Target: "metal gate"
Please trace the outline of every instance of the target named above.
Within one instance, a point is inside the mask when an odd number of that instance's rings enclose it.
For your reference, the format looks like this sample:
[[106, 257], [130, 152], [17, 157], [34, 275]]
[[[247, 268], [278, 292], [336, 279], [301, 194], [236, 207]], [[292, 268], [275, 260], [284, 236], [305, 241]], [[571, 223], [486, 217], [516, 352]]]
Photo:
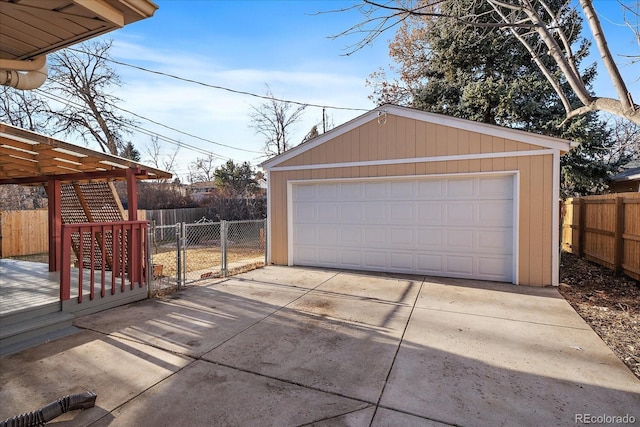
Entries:
[[183, 286], [207, 279], [222, 277], [266, 265], [267, 252], [266, 220], [230, 221], [212, 222], [204, 218], [195, 223], [179, 223], [174, 226], [151, 226], [149, 242], [153, 273], [150, 277], [150, 294], [155, 295], [171, 289], [179, 289]]

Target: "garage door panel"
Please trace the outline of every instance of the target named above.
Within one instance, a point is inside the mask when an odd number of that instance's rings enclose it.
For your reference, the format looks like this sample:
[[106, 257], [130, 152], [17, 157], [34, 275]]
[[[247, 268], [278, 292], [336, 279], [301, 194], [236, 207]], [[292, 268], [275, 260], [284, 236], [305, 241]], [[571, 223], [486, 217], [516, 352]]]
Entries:
[[383, 225], [389, 223], [389, 211], [390, 207], [388, 205], [380, 203], [367, 203], [363, 215], [363, 223], [368, 224], [379, 224]]
[[345, 246], [359, 246], [362, 242], [362, 230], [358, 227], [340, 227], [340, 235], [341, 243]]
[[299, 224], [294, 227], [294, 243], [301, 244], [305, 244], [311, 242], [316, 242], [316, 226], [312, 224]]
[[339, 216], [340, 208], [339, 204], [333, 203], [326, 203], [320, 208], [316, 209], [316, 213], [315, 216], [318, 222], [323, 223], [329, 223], [334, 224], [338, 223], [340, 215]]
[[327, 185], [318, 186], [317, 188], [316, 195], [319, 200], [328, 201], [333, 201], [338, 200], [338, 184], [325, 184]]
[[390, 231], [390, 247], [394, 248], [398, 247], [408, 249], [414, 249], [416, 245], [415, 244], [415, 230], [412, 228], [392, 228]]
[[330, 248], [318, 248], [317, 252], [318, 256], [318, 259], [321, 264], [330, 265], [336, 265], [338, 261], [337, 253], [334, 249]]
[[364, 241], [365, 245], [369, 246], [378, 247], [386, 247], [388, 242], [387, 237], [388, 231], [379, 227], [361, 227], [364, 237]]
[[472, 177], [468, 179], [453, 179], [446, 181], [447, 185], [447, 198], [451, 199], [460, 198], [466, 199], [471, 198], [476, 195], [474, 189], [475, 185], [475, 181]]
[[364, 192], [366, 200], [388, 200], [387, 189], [387, 184], [384, 182], [368, 182], [364, 184]]
[[414, 254], [409, 252], [401, 253], [403, 252], [392, 252], [389, 257], [390, 267], [391, 269], [395, 270], [399, 269], [404, 270], [414, 270]]
[[416, 266], [418, 271], [424, 274], [437, 275], [444, 275], [443, 264], [443, 256], [439, 254], [418, 254], [416, 257]]
[[392, 179], [352, 182], [317, 183], [310, 185], [293, 185], [292, 192], [293, 213], [291, 230], [293, 234], [292, 262], [299, 265], [331, 266], [344, 268], [507, 281], [512, 281], [514, 256], [513, 195], [513, 176], [474, 176], [462, 178]]
[[458, 202], [456, 203], [451, 203], [446, 206], [446, 213], [445, 222], [441, 225], [457, 225], [466, 226], [475, 225], [476, 222], [475, 207], [472, 203], [466, 202]]
[[417, 192], [416, 196], [418, 200], [441, 200], [444, 195], [444, 181], [440, 180], [429, 180], [425, 181], [419, 181], [417, 185]]
[[316, 235], [316, 240], [320, 246], [321, 245], [334, 246], [341, 243], [339, 237], [338, 228], [332, 225], [321, 224], [317, 226], [315, 231]]
[[414, 185], [413, 181], [399, 181], [395, 182], [389, 182], [389, 195], [390, 199], [395, 200], [414, 200], [415, 198], [413, 185]]
[[489, 257], [478, 257], [478, 269], [477, 273], [479, 277], [490, 280], [495, 280], [509, 274], [511, 266], [512, 258], [510, 257], [497, 257], [493, 258]]
[[417, 243], [420, 248], [428, 250], [432, 249], [436, 250], [442, 248], [444, 240], [443, 235], [443, 230], [438, 228], [424, 228], [417, 231], [418, 240]]
[[353, 250], [342, 250], [338, 251], [340, 258], [340, 265], [347, 267], [357, 268], [362, 265], [362, 254], [360, 250], [351, 249]]
[[452, 255], [447, 255], [445, 263], [446, 266], [445, 271], [447, 274], [451, 274], [466, 277], [466, 276], [470, 277], [473, 276], [474, 270], [473, 268], [474, 264], [474, 256]]
[[451, 251], [458, 251], [462, 250], [469, 251], [473, 250], [475, 246], [475, 234], [476, 234], [474, 229], [466, 229], [462, 230], [447, 230], [446, 235], [446, 245], [443, 249]]
[[316, 191], [317, 185], [306, 185], [302, 184], [300, 185], [296, 185], [293, 190], [293, 196], [295, 199], [300, 201], [307, 200], [311, 201], [316, 199]]
[[506, 180], [504, 177], [483, 177], [478, 179], [479, 185], [479, 193], [485, 196], [496, 195], [513, 195], [513, 180], [511, 179]]
[[340, 223], [345, 224], [358, 224], [362, 222], [364, 215], [363, 211], [364, 207], [360, 204], [346, 203], [340, 204]]
[[513, 221], [512, 202], [510, 201], [504, 200], [502, 201], [486, 201], [478, 204], [478, 213], [479, 225], [484, 226], [490, 226], [494, 225], [503, 226], [511, 226]]
[[420, 202], [422, 203], [417, 203], [416, 210], [417, 211], [416, 218], [420, 224], [429, 225], [439, 225], [443, 224], [443, 217], [444, 207], [443, 202], [434, 202], [428, 203]]
[[304, 203], [300, 203], [294, 207], [293, 212], [294, 217], [293, 219], [295, 223], [308, 223], [313, 224], [317, 222], [316, 211], [316, 207], [313, 205]]
[[316, 248], [307, 246], [298, 246], [296, 254], [296, 262], [303, 265], [306, 264], [312, 265], [316, 265], [317, 261], [317, 252]]
[[405, 201], [398, 201], [390, 206], [390, 217], [391, 221], [398, 222], [407, 223], [413, 223], [415, 219], [415, 214], [414, 203], [409, 202]]
[[505, 254], [512, 254], [513, 239], [511, 233], [511, 229], [495, 229], [493, 230], [487, 230], [477, 231], [477, 235], [478, 249], [483, 252], [495, 253], [497, 252]]
[[378, 269], [376, 270], [384, 269], [388, 267], [387, 263], [387, 259], [388, 253], [381, 251], [364, 251], [364, 266], [368, 268]]
[[339, 187], [340, 191], [340, 195], [342, 200], [352, 200], [352, 201], [364, 199], [364, 188], [363, 183], [342, 183]]

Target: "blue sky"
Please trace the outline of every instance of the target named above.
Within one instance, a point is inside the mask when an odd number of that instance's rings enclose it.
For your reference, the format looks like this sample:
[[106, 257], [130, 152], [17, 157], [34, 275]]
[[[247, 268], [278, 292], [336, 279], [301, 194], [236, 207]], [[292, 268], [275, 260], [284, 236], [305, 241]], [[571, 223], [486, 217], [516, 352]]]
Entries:
[[[133, 24], [104, 36], [114, 40], [112, 56], [119, 61], [210, 84], [264, 95], [267, 83], [276, 97], [310, 103], [368, 110], [376, 106], [368, 98], [372, 91], [364, 82], [372, 72], [389, 64], [387, 44], [393, 33], [386, 33], [372, 45], [345, 57], [345, 47], [357, 40], [342, 38], [333, 41], [329, 37], [362, 20], [358, 11], [315, 14], [350, 6], [352, 1], [259, 1], [155, 0], [160, 7], [152, 18]], [[250, 109], [262, 103], [260, 99], [196, 85], [122, 66], [115, 65], [125, 85], [117, 93], [123, 100], [122, 107], [169, 126], [230, 146], [254, 152], [235, 150], [194, 139], [141, 120], [138, 125], [179, 141], [216, 154], [219, 164], [230, 158], [236, 161], [249, 161], [256, 166], [262, 159], [260, 154], [265, 140], [251, 128]], [[638, 45], [634, 43], [631, 31], [623, 26], [618, 2], [602, 0], [595, 3], [611, 47], [616, 53], [638, 54]], [[302, 120], [293, 128], [292, 139], [298, 142], [322, 117], [322, 109], [307, 107]], [[619, 62], [636, 101], [640, 99], [639, 65], [627, 66], [628, 60], [620, 57]], [[205, 154], [181, 147], [176, 173], [184, 180], [190, 162]], [[337, 126], [359, 115], [364, 111], [334, 110], [328, 109], [329, 121]], [[597, 94], [615, 95], [602, 69], [600, 78], [594, 87]], [[146, 148], [150, 143], [149, 135], [133, 134], [132, 140], [147, 160]], [[175, 145], [160, 141], [166, 154], [175, 150]]]

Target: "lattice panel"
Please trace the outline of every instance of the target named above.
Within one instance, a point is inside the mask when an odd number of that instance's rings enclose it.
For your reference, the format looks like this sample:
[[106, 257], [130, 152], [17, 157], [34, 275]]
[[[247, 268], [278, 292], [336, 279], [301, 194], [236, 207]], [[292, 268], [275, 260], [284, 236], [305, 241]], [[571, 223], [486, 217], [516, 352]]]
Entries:
[[[66, 224], [77, 223], [106, 222], [123, 221], [121, 206], [111, 183], [107, 182], [94, 182], [92, 183], [70, 184], [61, 184], [61, 212], [62, 222]], [[104, 258], [106, 258], [106, 269], [112, 269], [112, 256], [111, 252], [113, 235], [106, 232], [104, 236], [99, 233], [93, 236], [89, 233], [83, 233], [83, 267], [90, 268], [91, 258], [91, 245], [93, 245], [94, 259], [94, 268], [100, 269]], [[72, 238], [72, 246], [77, 259], [79, 259], [80, 235], [73, 233]], [[104, 238], [105, 254], [102, 254], [102, 240]]]

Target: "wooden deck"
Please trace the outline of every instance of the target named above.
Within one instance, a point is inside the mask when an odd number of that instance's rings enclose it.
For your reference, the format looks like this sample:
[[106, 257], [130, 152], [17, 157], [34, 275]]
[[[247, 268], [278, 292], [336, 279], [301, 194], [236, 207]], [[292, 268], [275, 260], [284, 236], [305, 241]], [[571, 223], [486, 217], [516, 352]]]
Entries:
[[60, 272], [48, 272], [48, 264], [42, 263], [16, 260], [12, 259], [0, 259], [0, 316], [19, 310], [48, 304], [58, 301], [60, 293], [59, 284]]
[[[0, 315], [6, 315], [19, 310], [37, 307], [60, 301], [60, 272], [49, 272], [47, 263], [34, 262], [11, 259], [0, 259]], [[71, 268], [71, 298], [77, 297], [78, 269]], [[90, 282], [90, 271], [85, 269], [83, 273], [85, 288], [84, 294], [88, 296], [86, 288]], [[106, 281], [110, 283], [111, 279], [111, 272], [106, 271]], [[96, 271], [96, 279], [101, 272]]]

